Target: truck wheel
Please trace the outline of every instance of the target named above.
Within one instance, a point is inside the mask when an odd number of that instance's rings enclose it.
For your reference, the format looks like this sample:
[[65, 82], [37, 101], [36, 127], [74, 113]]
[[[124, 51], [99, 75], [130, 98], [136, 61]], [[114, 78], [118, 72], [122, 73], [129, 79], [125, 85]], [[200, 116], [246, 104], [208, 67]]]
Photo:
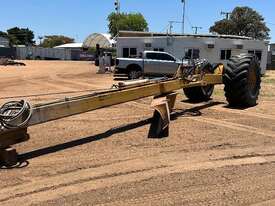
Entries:
[[257, 100], [259, 95], [261, 86], [260, 87], [261, 81], [261, 69], [257, 57], [253, 55], [247, 54], [243, 54], [241, 55], [235, 56], [231, 58], [225, 67], [223, 78], [225, 96], [230, 106], [243, 107], [245, 108], [254, 106], [257, 104]]
[[135, 69], [131, 69], [128, 74], [128, 78], [131, 80], [140, 78], [142, 75], [141, 71]]
[[[214, 89], [214, 85], [206, 85], [208, 86], [200, 87], [195, 87], [187, 88], [183, 89], [185, 95], [191, 102], [200, 103], [198, 102], [208, 101], [211, 97], [213, 93]], [[207, 62], [202, 66], [203, 68], [201, 69], [207, 73], [213, 73], [213, 69], [211, 64]]]

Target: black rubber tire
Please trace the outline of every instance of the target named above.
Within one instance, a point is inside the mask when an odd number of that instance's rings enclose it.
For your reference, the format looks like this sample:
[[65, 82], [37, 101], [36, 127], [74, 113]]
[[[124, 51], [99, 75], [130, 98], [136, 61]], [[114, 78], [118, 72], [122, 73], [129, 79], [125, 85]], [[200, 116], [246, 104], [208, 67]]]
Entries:
[[128, 74], [128, 79], [132, 80], [136, 79], [140, 79], [138, 78], [142, 77], [142, 72], [140, 67], [136, 65], [132, 65], [128, 67], [127, 70], [129, 71]]
[[260, 91], [261, 85], [261, 70], [258, 59], [255, 55], [244, 54], [232, 57], [224, 67], [223, 81], [224, 85], [225, 96], [230, 106], [237, 107], [246, 108], [256, 106], [257, 102]]
[[[183, 89], [185, 95], [189, 100], [190, 101], [196, 103], [202, 102], [210, 100], [211, 97], [213, 93], [214, 89], [214, 85], [207, 85], [209, 86], [201, 87], [197, 87], [187, 88]], [[203, 65], [202, 66], [202, 70], [203, 70], [207, 73], [213, 73], [213, 69], [212, 65], [208, 62], [207, 62]]]
[[128, 79], [130, 80], [139, 79], [142, 75], [141, 71], [136, 70], [132, 69], [134, 70], [130, 70], [128, 73]]

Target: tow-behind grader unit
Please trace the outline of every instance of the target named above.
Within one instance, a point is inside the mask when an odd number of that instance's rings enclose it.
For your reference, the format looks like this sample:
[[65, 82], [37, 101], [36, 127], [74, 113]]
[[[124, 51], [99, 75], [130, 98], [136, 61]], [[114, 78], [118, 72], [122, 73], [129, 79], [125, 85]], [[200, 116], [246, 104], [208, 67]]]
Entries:
[[206, 61], [198, 60], [186, 65], [181, 65], [173, 78], [164, 78], [149, 80], [141, 80], [126, 82], [121, 82], [111, 89], [82, 96], [67, 98], [61, 100], [48, 103], [33, 105], [23, 100], [5, 103], [0, 109], [0, 160], [4, 165], [11, 166], [17, 164], [17, 151], [10, 146], [29, 140], [29, 136], [27, 132], [28, 127], [91, 111], [102, 108], [152, 96], [154, 97], [151, 106], [155, 109], [149, 133], [149, 138], [158, 138], [168, 136], [169, 131], [170, 115], [173, 109], [176, 100], [177, 90], [183, 89], [186, 96], [192, 101], [197, 102], [210, 100], [215, 84], [224, 84], [225, 97], [231, 106], [244, 107], [250, 107], [255, 105], [259, 94], [261, 79], [259, 62], [255, 56], [245, 54], [233, 57], [226, 65], [220, 64], [213, 66]]

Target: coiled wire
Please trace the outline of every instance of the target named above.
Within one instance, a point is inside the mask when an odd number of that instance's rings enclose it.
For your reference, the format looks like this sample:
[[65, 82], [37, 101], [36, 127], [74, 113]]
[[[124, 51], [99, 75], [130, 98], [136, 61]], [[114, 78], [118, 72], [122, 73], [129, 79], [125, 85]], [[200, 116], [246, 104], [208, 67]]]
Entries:
[[0, 108], [0, 129], [2, 130], [6, 128], [7, 129], [14, 129], [21, 128], [27, 126], [32, 115], [32, 108], [30, 104], [26, 101], [24, 100], [20, 100], [22, 101], [11, 101], [6, 103], [2, 106]]

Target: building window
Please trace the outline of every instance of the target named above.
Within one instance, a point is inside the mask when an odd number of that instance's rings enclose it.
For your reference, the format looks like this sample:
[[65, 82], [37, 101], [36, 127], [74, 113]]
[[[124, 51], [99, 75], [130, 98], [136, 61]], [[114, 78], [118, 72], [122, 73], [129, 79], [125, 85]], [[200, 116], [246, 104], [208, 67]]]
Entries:
[[145, 43], [145, 48], [151, 48], [152, 46], [152, 44], [150, 43]]
[[154, 48], [154, 51], [164, 52], [164, 48]]
[[220, 59], [223, 60], [229, 60], [231, 57], [231, 50], [221, 50], [220, 55]]
[[128, 58], [129, 56], [129, 48], [123, 48], [123, 56], [124, 58]]
[[130, 57], [136, 57], [137, 55], [137, 48], [130, 48]]
[[187, 59], [199, 59], [200, 57], [200, 50], [198, 49], [185, 49], [185, 54], [184, 58]]
[[251, 54], [256, 55], [259, 61], [261, 61], [262, 57], [262, 51], [258, 50], [249, 50], [248, 53]]
[[136, 57], [137, 55], [137, 48], [123, 48], [123, 57], [125, 58], [132, 57]]

